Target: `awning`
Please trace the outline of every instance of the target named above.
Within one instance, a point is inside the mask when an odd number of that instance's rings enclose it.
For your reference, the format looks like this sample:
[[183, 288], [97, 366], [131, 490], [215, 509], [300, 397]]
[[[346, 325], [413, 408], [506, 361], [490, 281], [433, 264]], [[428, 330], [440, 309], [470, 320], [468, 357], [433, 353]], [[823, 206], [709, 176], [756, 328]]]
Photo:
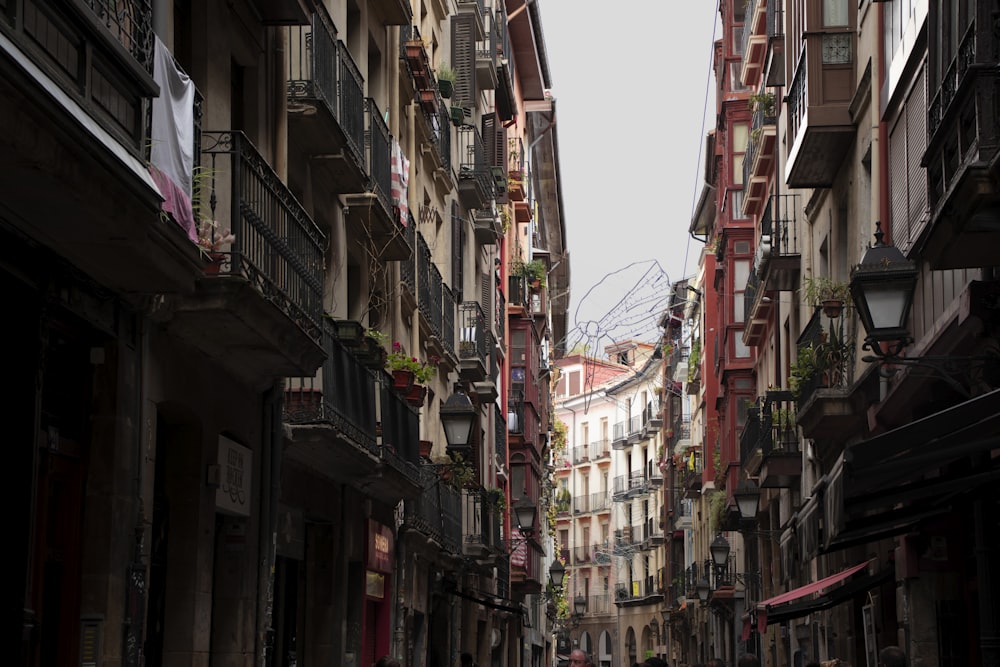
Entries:
[[757, 604], [757, 628], [759, 633], [763, 634], [766, 630], [770, 608], [780, 604], [790, 602], [819, 591], [843, 580], [860, 571], [869, 565], [873, 559], [869, 559], [843, 571], [826, 577], [817, 581], [783, 593], [763, 601]]
[[1000, 390], [994, 390], [847, 448], [829, 474], [823, 550], [827, 552], [901, 533], [921, 521], [947, 512], [966, 495], [997, 484], [1000, 478]]

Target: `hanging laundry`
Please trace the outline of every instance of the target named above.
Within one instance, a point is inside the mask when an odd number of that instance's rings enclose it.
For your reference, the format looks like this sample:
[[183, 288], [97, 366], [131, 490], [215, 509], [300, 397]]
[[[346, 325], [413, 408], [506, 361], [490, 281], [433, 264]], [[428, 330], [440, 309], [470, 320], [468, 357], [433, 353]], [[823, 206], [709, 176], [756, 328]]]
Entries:
[[151, 155], [151, 175], [164, 196], [163, 210], [171, 214], [192, 241], [197, 242], [197, 227], [192, 208], [192, 188], [195, 136], [194, 113], [195, 85], [189, 76], [178, 67], [172, 54], [159, 38], [155, 37], [153, 76], [160, 89], [160, 95], [152, 100]]
[[393, 137], [391, 168], [391, 194], [393, 205], [399, 210], [400, 222], [404, 227], [408, 225], [408, 197], [409, 161], [405, 156], [398, 141]]

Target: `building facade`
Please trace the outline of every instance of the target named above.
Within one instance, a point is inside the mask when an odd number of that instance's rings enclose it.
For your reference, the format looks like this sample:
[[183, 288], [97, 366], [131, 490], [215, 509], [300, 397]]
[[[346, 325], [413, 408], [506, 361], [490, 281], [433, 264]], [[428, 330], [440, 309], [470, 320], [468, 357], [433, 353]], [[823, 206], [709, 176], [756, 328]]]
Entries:
[[[983, 251], [995, 232], [989, 220], [996, 198], [996, 115], [980, 113], [996, 80], [995, 36], [984, 29], [987, 4], [940, 2], [758, 2], [720, 4], [724, 36], [717, 45], [719, 61], [740, 55], [716, 74], [722, 99], [718, 128], [709, 140], [719, 161], [706, 167], [707, 192], [738, 191], [739, 236], [730, 233], [721, 197], [714, 213], [702, 205], [690, 227], [712, 249], [698, 270], [705, 278], [703, 301], [742, 294], [728, 339], [703, 373], [714, 368], [720, 394], [719, 431], [735, 437], [730, 478], [713, 490], [722, 497], [718, 522], [695, 523], [694, 564], [704, 559], [709, 586], [692, 585], [670, 605], [671, 627], [688, 631], [692, 606], [716, 617], [710, 634], [735, 638], [735, 653], [754, 652], [769, 666], [838, 658], [852, 664], [875, 665], [879, 649], [897, 644], [915, 665], [997, 664], [996, 543], [997, 492], [989, 484], [996, 474], [997, 329], [992, 308], [996, 271]], [[904, 299], [895, 311], [866, 287], [885, 293], [898, 286]], [[727, 356], [741, 346], [749, 351], [748, 375]], [[727, 91], [739, 88], [746, 107], [727, 113]], [[679, 640], [675, 646], [689, 663], [706, 657]], [[901, 315], [892, 328], [877, 328], [880, 316]]]
[[[549, 438], [547, 364], [565, 335], [569, 264], [561, 202], [555, 115], [538, 8], [525, 2], [335, 2], [132, 0], [12, 3], [0, 13], [0, 76], [10, 137], [0, 149], [8, 169], [0, 227], [7, 250], [0, 275], [17, 305], [13, 336], [20, 347], [12, 393], [16, 474], [15, 579], [6, 607], [20, 619], [19, 664], [369, 665], [387, 653], [409, 665], [452, 665], [467, 651], [482, 665], [542, 665], [547, 629], [525, 632], [524, 596], [541, 586], [544, 523], [521, 560], [509, 507], [526, 489], [537, 502]], [[513, 428], [517, 385], [534, 387], [531, 428]], [[513, 268], [534, 260], [544, 263], [543, 283], [533, 288]], [[449, 443], [445, 431], [453, 416], [470, 417], [464, 437]]]

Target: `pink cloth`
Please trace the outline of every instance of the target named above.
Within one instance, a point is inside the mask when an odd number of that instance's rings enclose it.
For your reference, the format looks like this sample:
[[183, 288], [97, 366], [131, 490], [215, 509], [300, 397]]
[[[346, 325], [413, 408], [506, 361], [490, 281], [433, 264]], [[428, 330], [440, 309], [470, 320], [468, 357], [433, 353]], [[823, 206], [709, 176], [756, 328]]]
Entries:
[[150, 173], [154, 181], [164, 198], [162, 210], [172, 215], [173, 219], [183, 228], [191, 241], [197, 243], [198, 239], [198, 231], [194, 218], [191, 200], [181, 187], [155, 166], [150, 165]]
[[409, 160], [404, 156], [397, 140], [393, 139], [391, 162], [391, 196], [393, 204], [400, 210], [400, 223], [405, 227], [408, 223], [408, 196]]

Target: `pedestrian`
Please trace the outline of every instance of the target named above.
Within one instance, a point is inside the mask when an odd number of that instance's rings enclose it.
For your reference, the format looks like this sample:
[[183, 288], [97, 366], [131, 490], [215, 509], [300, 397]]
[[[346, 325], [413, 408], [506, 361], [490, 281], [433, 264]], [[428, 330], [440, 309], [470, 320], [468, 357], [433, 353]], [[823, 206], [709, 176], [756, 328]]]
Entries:
[[569, 656], [569, 665], [572, 667], [594, 667], [591, 659], [587, 653], [581, 649], [576, 649], [572, 650]]
[[880, 667], [906, 667], [906, 656], [904, 651], [898, 646], [887, 646], [880, 651], [878, 657]]
[[641, 663], [646, 667], [669, 667], [668, 663], [662, 659], [656, 656], [653, 656], [646, 659], [644, 663]]
[[750, 653], [741, 655], [737, 662], [738, 667], [760, 667], [760, 663], [759, 658], [755, 655]]
[[720, 658], [716, 657], [712, 658], [706, 663], [707, 667], [726, 667], [724, 660]]
[[463, 652], [460, 657], [461, 667], [475, 667], [475, 663], [472, 654], [468, 652]]
[[388, 655], [384, 655], [375, 663], [375, 667], [401, 667], [400, 662], [396, 659]]

